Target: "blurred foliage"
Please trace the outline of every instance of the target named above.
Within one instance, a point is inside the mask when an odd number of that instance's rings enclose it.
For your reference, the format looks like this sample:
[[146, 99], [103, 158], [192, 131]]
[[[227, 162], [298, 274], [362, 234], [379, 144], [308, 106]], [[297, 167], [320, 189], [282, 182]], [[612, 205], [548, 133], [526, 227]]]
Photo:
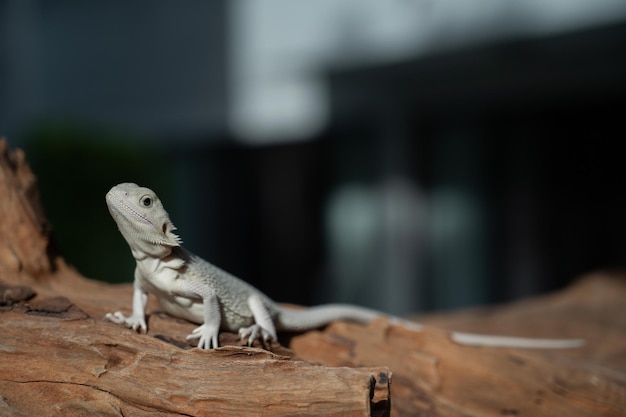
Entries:
[[30, 164], [38, 179], [44, 209], [53, 227], [54, 236], [66, 261], [86, 276], [111, 282], [127, 282], [133, 279], [134, 261], [127, 246], [108, 212], [105, 201], [105, 194], [112, 186], [121, 182], [134, 182], [157, 189], [165, 189], [171, 168], [166, 161], [166, 150], [155, 141], [123, 133], [100, 129], [99, 126], [70, 124], [55, 122], [44, 122], [30, 129], [25, 138], [24, 147]]

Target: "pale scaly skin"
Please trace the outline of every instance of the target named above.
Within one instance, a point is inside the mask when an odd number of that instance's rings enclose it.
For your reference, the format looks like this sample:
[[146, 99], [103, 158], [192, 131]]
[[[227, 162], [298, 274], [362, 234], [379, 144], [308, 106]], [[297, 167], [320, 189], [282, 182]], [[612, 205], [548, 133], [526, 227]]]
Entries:
[[[261, 292], [252, 286], [182, 248], [180, 238], [173, 232], [176, 230], [158, 197], [152, 190], [132, 183], [122, 183], [112, 188], [105, 197], [109, 210], [121, 233], [127, 242], [136, 261], [132, 313], [129, 317], [120, 312], [108, 313], [104, 318], [146, 334], [145, 309], [149, 292], [155, 295], [165, 311], [172, 315], [200, 324], [186, 339], [198, 339], [198, 347], [202, 349], [217, 348], [220, 330], [238, 332], [241, 338], [251, 344], [256, 338], [266, 342], [276, 341], [276, 330], [301, 331], [319, 327], [335, 320], [348, 320], [364, 323], [386, 315], [376, 311], [349, 305], [328, 305], [299, 310], [293, 310], [282, 308]], [[577, 339], [539, 339], [517, 338], [451, 332], [451, 339], [458, 343], [468, 345], [532, 348], [569, 348], [581, 346], [585, 341]], [[421, 325], [398, 318], [386, 316], [394, 323], [417, 331], [421, 330]]]

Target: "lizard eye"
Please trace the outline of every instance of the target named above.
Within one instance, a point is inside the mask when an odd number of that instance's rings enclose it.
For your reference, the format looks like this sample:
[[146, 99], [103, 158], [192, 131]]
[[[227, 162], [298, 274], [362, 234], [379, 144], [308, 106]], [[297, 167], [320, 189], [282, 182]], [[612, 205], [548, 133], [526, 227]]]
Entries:
[[151, 207], [153, 202], [152, 198], [148, 196], [143, 196], [140, 201], [141, 204], [145, 207]]

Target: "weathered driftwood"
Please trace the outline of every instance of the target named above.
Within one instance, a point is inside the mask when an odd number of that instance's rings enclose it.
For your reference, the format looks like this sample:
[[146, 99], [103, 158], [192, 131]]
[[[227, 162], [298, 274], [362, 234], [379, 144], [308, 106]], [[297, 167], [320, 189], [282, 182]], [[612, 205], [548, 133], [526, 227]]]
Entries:
[[[334, 323], [322, 332], [311, 332], [292, 338], [290, 346], [303, 359], [333, 365], [369, 366], [384, 363], [393, 371], [392, 398], [392, 414], [406, 416], [434, 415], [440, 416], [623, 416], [626, 411], [626, 323], [622, 312], [626, 299], [625, 280], [597, 274], [584, 280], [570, 290], [556, 296], [487, 311], [482, 310], [432, 319], [440, 325], [487, 333], [539, 336], [584, 336], [589, 342], [583, 349], [551, 351], [458, 346], [449, 340], [448, 333], [438, 328], [428, 327], [419, 335], [380, 321], [365, 328], [347, 323]], [[586, 303], [576, 303], [583, 295]], [[594, 306], [588, 304], [590, 299], [595, 299]], [[429, 322], [429, 317], [423, 317], [422, 322]]]
[[[338, 416], [370, 416], [370, 405], [376, 389], [376, 379], [380, 381], [383, 397], [388, 391], [387, 373], [380, 369], [361, 369], [320, 367], [254, 348], [227, 347], [212, 351], [184, 350], [152, 337], [144, 337], [104, 325], [99, 321], [57, 310], [51, 313], [44, 304], [44, 310], [32, 310], [5, 312], [2, 319], [2, 366], [0, 370], [0, 391], [4, 400], [0, 405], [0, 415], [19, 411], [28, 415], [105, 415], [116, 416], [181, 415], [240, 416], [261, 414], [279, 416], [307, 415]], [[57, 299], [56, 308], [64, 303]], [[24, 333], [27, 323], [29, 335]]]
[[[167, 416], [172, 415], [388, 415], [390, 402], [393, 416], [621, 416], [626, 408], [626, 319], [622, 309], [626, 302], [625, 278], [601, 273], [582, 280], [575, 286], [558, 294], [501, 307], [454, 314], [420, 317], [420, 321], [434, 325], [417, 334], [380, 319], [366, 326], [337, 322], [320, 331], [281, 336], [280, 343], [271, 346], [272, 353], [256, 348], [242, 348], [235, 334], [220, 335], [221, 349], [207, 352], [192, 348], [184, 338], [196, 325], [161, 314], [153, 299], [149, 304], [149, 334], [141, 335], [102, 320], [105, 312], [130, 309], [131, 285], [110, 285], [83, 278], [50, 251], [48, 229], [37, 199], [34, 178], [20, 153], [10, 153], [0, 140], [0, 282], [0, 365], [0, 416], [55, 415]], [[464, 347], [450, 342], [445, 327], [478, 332], [528, 336], [588, 338], [589, 342], [582, 350], [550, 351]]]
[[48, 223], [45, 217], [39, 199], [39, 194], [35, 177], [26, 162], [24, 152], [19, 149], [11, 153], [4, 138], [0, 138], [0, 272], [5, 271], [17, 272], [22, 271], [33, 276], [52, 272], [55, 257], [50, 254], [50, 247]]

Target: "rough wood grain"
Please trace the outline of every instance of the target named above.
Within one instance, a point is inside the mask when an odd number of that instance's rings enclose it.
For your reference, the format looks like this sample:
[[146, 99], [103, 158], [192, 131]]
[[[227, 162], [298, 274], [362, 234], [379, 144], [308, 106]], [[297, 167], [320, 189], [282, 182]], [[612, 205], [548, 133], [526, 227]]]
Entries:
[[[53, 307], [54, 313], [33, 315], [33, 310], [4, 312], [0, 324], [3, 337], [0, 373], [0, 391], [4, 400], [0, 403], [0, 415], [17, 410], [32, 415], [87, 415], [136, 416], [151, 415], [237, 416], [258, 415], [288, 416], [299, 415], [324, 416], [369, 416], [377, 379], [383, 386], [388, 385], [386, 371], [379, 369], [334, 368], [312, 365], [255, 348], [226, 347], [210, 351], [184, 350], [155, 338], [130, 333], [89, 318], [59, 311]], [[25, 337], [25, 321], [35, 337]]]
[[[626, 405], [626, 280], [623, 275], [600, 273], [583, 278], [576, 285], [560, 293], [499, 307], [417, 317], [430, 326], [419, 334], [378, 320], [366, 326], [337, 322], [321, 330], [281, 336], [270, 352], [241, 346], [235, 334], [220, 334], [221, 350], [202, 352], [189, 345], [184, 338], [196, 325], [164, 315], [152, 298], [149, 304], [149, 334], [142, 335], [101, 320], [106, 312], [130, 309], [132, 285], [110, 285], [84, 278], [60, 259], [50, 255], [48, 228], [39, 226], [43, 217], [15, 213], [0, 218], [0, 288], [3, 294], [0, 311], [0, 416], [60, 415], [151, 416], [192, 415], [388, 415], [391, 394], [391, 413], [395, 416], [624, 416]], [[583, 337], [589, 341], [585, 348], [565, 351], [542, 351], [465, 347], [453, 344], [444, 328], [487, 333], [543, 337]], [[29, 194], [21, 186], [34, 183], [10, 176], [30, 175], [23, 162], [0, 162], [0, 214], [14, 211], [41, 212], [27, 205], [37, 201], [16, 196]], [[0, 141], [0, 158], [16, 160]]]
[[25, 154], [20, 149], [11, 152], [5, 139], [0, 137], [0, 271], [23, 272], [36, 276], [50, 272], [54, 269], [55, 265], [50, 242], [49, 226], [40, 203], [36, 179], [25, 160]]
[[[588, 322], [577, 332], [560, 331], [556, 326], [550, 334], [568, 335], [574, 334], [588, 338], [589, 344], [583, 349], [558, 351], [465, 347], [451, 342], [445, 330], [428, 327], [419, 335], [390, 325], [382, 319], [366, 328], [347, 323], [335, 323], [322, 332], [311, 332], [294, 337], [290, 346], [304, 360], [332, 365], [364, 366], [385, 363], [394, 372], [392, 415], [413, 416], [550, 416], [623, 416], [626, 409], [626, 369], [623, 365], [626, 346], [624, 322], [616, 316], [607, 317], [598, 306], [589, 311], [592, 320], [598, 320], [596, 329]], [[532, 333], [521, 321], [499, 334], [525, 334]], [[494, 316], [481, 316], [482, 321], [498, 321], [497, 308]], [[589, 282], [580, 283], [585, 287]]]

